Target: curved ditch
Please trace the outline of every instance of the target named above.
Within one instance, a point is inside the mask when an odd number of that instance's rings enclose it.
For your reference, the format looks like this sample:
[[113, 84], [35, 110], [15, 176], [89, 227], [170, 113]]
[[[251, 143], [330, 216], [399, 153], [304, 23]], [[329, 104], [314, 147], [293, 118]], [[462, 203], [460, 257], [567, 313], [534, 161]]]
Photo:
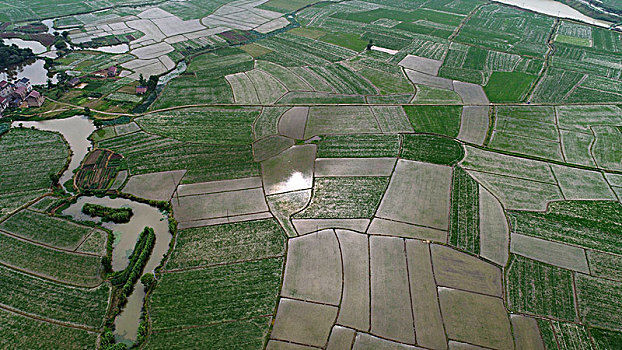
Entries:
[[[168, 250], [172, 236], [169, 232], [168, 216], [157, 208], [143, 203], [124, 198], [81, 196], [76, 201], [63, 211], [61, 215], [68, 215], [78, 221], [100, 222], [100, 218], [94, 218], [82, 213], [82, 208], [85, 203], [97, 204], [113, 208], [130, 207], [133, 211], [133, 215], [129, 222], [124, 224], [104, 223], [100, 225], [111, 230], [114, 236], [112, 258], [112, 267], [114, 271], [121, 271], [129, 265], [129, 256], [132, 252], [141, 232], [146, 227], [153, 228], [156, 238], [152, 252], [144, 268], [143, 273], [152, 272], [158, 267]], [[69, 144], [72, 154], [69, 166], [61, 175], [60, 182], [62, 184], [71, 179], [92, 145], [88, 137], [96, 128], [93, 121], [84, 116], [75, 116], [70, 118], [39, 121], [17, 121], [12, 123], [12, 128], [20, 125], [41, 130], [58, 132], [62, 134]], [[120, 314], [116, 316], [114, 333], [116, 341], [130, 345], [136, 341], [145, 294], [143, 286], [137, 281]]]
[[[81, 211], [84, 204], [88, 203], [101, 205], [113, 208], [131, 208], [134, 214], [128, 223], [120, 224], [110, 223], [103, 223], [102, 226], [112, 231], [114, 236], [112, 260], [113, 271], [120, 271], [126, 268], [129, 262], [129, 256], [132, 252], [142, 230], [147, 226], [153, 228], [156, 238], [154, 247], [142, 273], [154, 272], [166, 254], [172, 237], [168, 229], [168, 216], [157, 208], [124, 198], [96, 197], [85, 196], [79, 198], [76, 202], [63, 211], [62, 214], [71, 216], [73, 220], [99, 222], [99, 218], [90, 217]], [[138, 280], [132, 292], [127, 299], [127, 303], [121, 312], [115, 319], [115, 329], [114, 333], [116, 341], [128, 344], [134, 343], [137, 339], [137, 335], [142, 308], [145, 295], [145, 290]]]

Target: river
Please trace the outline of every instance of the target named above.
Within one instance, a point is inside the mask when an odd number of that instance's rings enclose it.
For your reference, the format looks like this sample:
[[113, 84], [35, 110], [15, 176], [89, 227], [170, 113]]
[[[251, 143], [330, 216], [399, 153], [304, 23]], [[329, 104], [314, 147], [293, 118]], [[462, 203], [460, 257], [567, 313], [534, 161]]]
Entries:
[[81, 162], [88, 152], [91, 146], [91, 142], [86, 138], [96, 129], [92, 121], [85, 116], [75, 116], [70, 118], [60, 119], [55, 119], [39, 121], [16, 121], [12, 123], [12, 128], [21, 124], [26, 128], [34, 127], [40, 130], [53, 131], [61, 133], [69, 144], [72, 152], [71, 160], [68, 168], [61, 176], [59, 182], [62, 185], [73, 176], [73, 171], [79, 167]]
[[[130, 264], [128, 259], [141, 232], [147, 226], [153, 228], [156, 236], [155, 245], [143, 272], [151, 272], [159, 265], [167, 251], [172, 237], [169, 232], [167, 216], [154, 207], [141, 203], [122, 198], [96, 197], [83, 197], [61, 213], [70, 216], [79, 221], [100, 221], [81, 212], [82, 207], [86, 202], [115, 208], [126, 207], [132, 208], [134, 214], [129, 223], [124, 224], [104, 223], [103, 226], [113, 231], [114, 235], [112, 265], [114, 271], [121, 271]], [[61, 184], [73, 177], [73, 170], [78, 168], [92, 145], [87, 137], [96, 129], [92, 121], [84, 116], [75, 116], [70, 118], [39, 121], [14, 121], [11, 127], [15, 127], [22, 123], [24, 127], [34, 127], [40, 130], [60, 132], [70, 145], [72, 155], [69, 167], [62, 175], [60, 180]], [[136, 341], [145, 292], [141, 283], [137, 282], [133, 291], [128, 298], [127, 303], [122, 311], [115, 319], [115, 337], [118, 342], [130, 344]]]
[[[129, 263], [128, 259], [137, 241], [141, 231], [147, 226], [153, 228], [156, 238], [154, 248], [142, 274], [152, 272], [159, 265], [167, 252], [172, 237], [168, 230], [168, 217], [154, 207], [122, 198], [113, 199], [106, 197], [101, 198], [95, 197], [80, 197], [77, 202], [65, 210], [62, 214], [69, 215], [80, 221], [100, 221], [81, 212], [82, 206], [86, 203], [97, 204], [114, 208], [127, 207], [132, 208], [134, 214], [129, 223], [122, 224], [104, 223], [103, 226], [113, 231], [115, 239], [113, 245], [112, 266], [114, 271], [120, 271], [127, 267]], [[118, 342], [133, 344], [136, 340], [145, 293], [143, 285], [138, 280], [133, 291], [127, 299], [127, 303], [122, 311], [115, 319], [115, 337]]]
[[506, 4], [511, 5], [543, 14], [551, 16], [571, 19], [602, 27], [609, 28], [613, 23], [595, 19], [583, 14], [577, 10], [565, 4], [552, 0], [493, 0], [493, 1]]

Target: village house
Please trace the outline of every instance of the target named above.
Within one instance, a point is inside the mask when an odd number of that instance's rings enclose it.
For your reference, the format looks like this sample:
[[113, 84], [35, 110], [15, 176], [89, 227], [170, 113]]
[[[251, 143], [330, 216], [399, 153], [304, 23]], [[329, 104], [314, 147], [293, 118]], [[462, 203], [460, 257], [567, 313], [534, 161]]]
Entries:
[[68, 85], [73, 88], [74, 87], [75, 87], [80, 83], [80, 79], [78, 77], [74, 77], [68, 81]]
[[6, 98], [11, 92], [11, 86], [7, 81], [3, 80], [1, 81], [0, 82], [0, 97], [2, 97]]
[[118, 70], [116, 66], [112, 66], [107, 69], [107, 73], [108, 77], [114, 77], [118, 74], [117, 73]]
[[0, 117], [2, 116], [2, 112], [8, 107], [8, 100], [4, 97], [0, 96]]
[[28, 93], [27, 89], [25, 86], [21, 85], [22, 86], [17, 86], [13, 91], [13, 95], [14, 95], [20, 99], [20, 100], [24, 100], [26, 97]]
[[15, 84], [16, 88], [18, 88], [22, 87], [25, 89], [26, 93], [27, 94], [31, 92], [32, 91], [32, 87], [31, 83], [29, 79], [24, 77], [16, 82]]
[[145, 86], [137, 86], [136, 89], [136, 94], [139, 95], [145, 94], [147, 91], [147, 87]]
[[26, 101], [28, 105], [28, 107], [40, 107], [43, 103], [45, 99], [39, 92], [33, 90], [28, 96], [26, 99]]

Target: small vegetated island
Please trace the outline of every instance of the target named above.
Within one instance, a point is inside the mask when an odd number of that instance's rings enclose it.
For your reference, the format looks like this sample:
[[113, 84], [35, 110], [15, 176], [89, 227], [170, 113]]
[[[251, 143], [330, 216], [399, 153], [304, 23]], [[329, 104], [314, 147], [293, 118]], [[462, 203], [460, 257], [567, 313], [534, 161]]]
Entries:
[[24, 49], [20, 48], [16, 45], [7, 45], [0, 41], [0, 69], [4, 69], [16, 64], [18, 64], [35, 57], [32, 50], [29, 48]]
[[133, 210], [130, 208], [112, 208], [100, 205], [89, 203], [85, 203], [82, 208], [82, 212], [93, 217], [101, 217], [103, 222], [128, 223], [133, 215]]

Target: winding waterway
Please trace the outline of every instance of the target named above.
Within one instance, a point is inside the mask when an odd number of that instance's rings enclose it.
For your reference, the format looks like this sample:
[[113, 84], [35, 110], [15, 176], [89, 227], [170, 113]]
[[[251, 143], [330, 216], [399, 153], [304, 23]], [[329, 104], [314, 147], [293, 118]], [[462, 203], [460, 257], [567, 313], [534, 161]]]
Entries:
[[[81, 210], [84, 204], [89, 203], [115, 208], [127, 207], [132, 208], [134, 214], [129, 222], [124, 224], [104, 223], [103, 226], [113, 231], [114, 235], [112, 266], [114, 271], [121, 271], [129, 265], [129, 256], [132, 252], [142, 230], [147, 226], [153, 228], [156, 237], [155, 244], [149, 259], [142, 273], [152, 272], [159, 265], [167, 251], [172, 237], [168, 230], [168, 221], [167, 216], [154, 207], [141, 203], [122, 198], [94, 197], [80, 197], [77, 202], [65, 210], [62, 214], [69, 215], [80, 221], [99, 221], [99, 219], [83, 214]], [[138, 281], [133, 291], [129, 296], [125, 307], [115, 320], [115, 337], [118, 342], [129, 344], [136, 342], [137, 334], [145, 293], [143, 285]]]
[[[149, 205], [122, 198], [96, 197], [90, 197], [82, 196], [61, 214], [69, 215], [79, 221], [93, 221], [98, 222], [99, 218], [93, 218], [80, 212], [84, 203], [92, 203], [114, 208], [127, 207], [132, 208], [134, 214], [129, 222], [124, 224], [103, 223], [103, 226], [113, 231], [114, 236], [112, 260], [113, 271], [121, 271], [129, 265], [129, 258], [141, 232], [147, 226], [153, 228], [156, 238], [154, 247], [143, 273], [152, 272], [161, 262], [168, 249], [172, 237], [168, 230], [168, 217], [158, 209]], [[25, 127], [34, 127], [40, 130], [60, 132], [68, 142], [72, 152], [72, 157], [68, 168], [61, 176], [59, 183], [63, 184], [73, 176], [73, 171], [78, 168], [92, 146], [87, 137], [96, 129], [93, 122], [85, 116], [75, 116], [70, 118], [38, 121], [17, 121], [12, 123], [12, 128], [21, 125]], [[115, 319], [115, 337], [118, 342], [122, 342], [129, 345], [136, 341], [145, 292], [141, 283], [137, 282], [133, 291], [128, 298], [127, 303], [122, 311]]]
[[70, 118], [60, 119], [55, 119], [39, 121], [16, 121], [12, 123], [12, 128], [21, 125], [28, 128], [33, 127], [40, 130], [52, 131], [61, 133], [69, 144], [72, 152], [71, 160], [68, 168], [61, 176], [59, 182], [62, 185], [73, 176], [73, 171], [79, 167], [81, 162], [88, 152], [91, 146], [91, 142], [86, 138], [96, 129], [93, 121], [84, 116], [75, 116]]

